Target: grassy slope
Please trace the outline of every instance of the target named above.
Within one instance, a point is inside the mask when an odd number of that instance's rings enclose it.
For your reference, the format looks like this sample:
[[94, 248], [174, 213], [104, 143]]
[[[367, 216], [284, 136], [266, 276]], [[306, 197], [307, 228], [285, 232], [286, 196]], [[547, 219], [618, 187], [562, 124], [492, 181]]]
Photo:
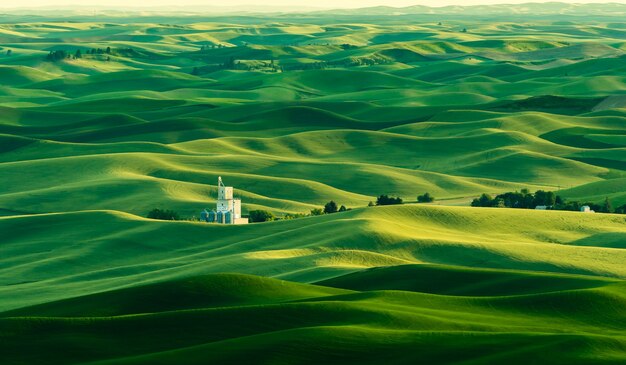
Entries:
[[[336, 363], [376, 363], [392, 353], [397, 364], [431, 361], [456, 364], [460, 360], [484, 363], [519, 362], [586, 363], [591, 359], [598, 363], [616, 364], [622, 361], [626, 340], [620, 330], [626, 319], [618, 308], [626, 304], [625, 283], [562, 275], [531, 275], [523, 272], [510, 273], [534, 286], [534, 294], [497, 296], [497, 291], [477, 290], [470, 296], [436, 295], [413, 291], [370, 290], [353, 291], [284, 282], [278, 280], [238, 274], [211, 275], [82, 297], [0, 314], [0, 336], [11, 334], [0, 346], [8, 364], [25, 360], [37, 365], [44, 354], [46, 364], [87, 362], [100, 359], [105, 364], [165, 364], [183, 360], [191, 364], [213, 362], [235, 364], [255, 357], [254, 363], [266, 364], [278, 362], [301, 363], [313, 361]], [[497, 280], [499, 272], [473, 270], [469, 272]], [[443, 274], [439, 283], [443, 286], [456, 284], [456, 278]], [[368, 279], [380, 282], [389, 278], [375, 269]], [[463, 281], [468, 284], [485, 282], [475, 277], [465, 277]], [[26, 344], [38, 354], [28, 355], [20, 351]], [[464, 274], [464, 270], [445, 268], [444, 272]], [[414, 280], [397, 272], [407, 284]], [[431, 267], [431, 272], [437, 274], [439, 269]]]
[[4, 241], [2, 258], [3, 286], [0, 291], [7, 294], [1, 303], [4, 309], [111, 289], [211, 272], [239, 272], [284, 278], [297, 281], [312, 282], [371, 267], [416, 263], [427, 263], [489, 268], [502, 268], [625, 278], [623, 245], [625, 220], [623, 216], [585, 215], [575, 213], [427, 206], [414, 206], [367, 208], [336, 215], [257, 225], [230, 227], [180, 222], [156, 222], [114, 212], [83, 212], [0, 218], [1, 230], [12, 233]]

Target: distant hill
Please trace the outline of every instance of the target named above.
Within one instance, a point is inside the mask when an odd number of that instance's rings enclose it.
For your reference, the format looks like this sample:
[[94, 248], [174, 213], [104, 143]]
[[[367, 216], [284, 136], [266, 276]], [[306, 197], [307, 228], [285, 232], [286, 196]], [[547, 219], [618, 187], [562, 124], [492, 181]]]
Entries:
[[550, 15], [570, 15], [581, 16], [592, 15], [615, 16], [623, 16], [626, 12], [626, 4], [618, 3], [590, 4], [580, 3], [576, 4], [557, 2], [543, 2], [545, 3], [533, 2], [535, 3], [513, 4], [479, 5], [467, 6], [457, 5], [438, 7], [432, 7], [419, 5], [415, 6], [401, 7], [378, 6], [355, 9], [335, 9], [329, 12], [336, 14], [386, 15], [426, 14], [439, 15], [523, 15], [537, 16]]
[[45, 7], [25, 7], [1, 8], [0, 13], [18, 15], [63, 16], [113, 16], [117, 17], [156, 16], [185, 17], [199, 14], [220, 16], [224, 15], [233, 16], [240, 15], [271, 14], [275, 16], [282, 14], [307, 14], [315, 16], [330, 15], [469, 15], [479, 16], [500, 15], [524, 15], [535, 16], [558, 15], [585, 16], [600, 16], [617, 17], [626, 15], [626, 4], [612, 2], [602, 3], [566, 3], [558, 2], [507, 4], [503, 0], [503, 4], [487, 5], [455, 5], [436, 7], [418, 5], [403, 7], [380, 6], [357, 8], [338, 8], [311, 6], [276, 6], [266, 5], [232, 6], [225, 5], [215, 6], [200, 6], [196, 5], [171, 7], [167, 6], [144, 7], [140, 6], [75, 6]]

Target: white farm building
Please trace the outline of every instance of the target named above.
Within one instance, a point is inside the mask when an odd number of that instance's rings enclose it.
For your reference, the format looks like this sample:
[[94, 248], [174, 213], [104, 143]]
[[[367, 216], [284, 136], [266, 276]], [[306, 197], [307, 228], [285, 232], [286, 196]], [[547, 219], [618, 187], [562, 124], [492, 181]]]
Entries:
[[242, 218], [241, 213], [241, 199], [234, 199], [234, 188], [226, 186], [224, 184], [221, 177], [218, 177], [218, 197], [215, 210], [208, 210], [206, 209], [201, 212], [201, 220], [209, 223], [230, 224], [248, 224], [248, 218]]

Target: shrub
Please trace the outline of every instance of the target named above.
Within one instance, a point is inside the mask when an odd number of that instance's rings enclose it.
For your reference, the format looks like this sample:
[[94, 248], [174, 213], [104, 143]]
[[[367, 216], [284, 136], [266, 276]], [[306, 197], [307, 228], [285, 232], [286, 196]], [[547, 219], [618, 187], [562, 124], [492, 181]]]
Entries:
[[310, 215], [313, 216], [319, 216], [324, 214], [324, 213], [323, 209], [319, 208], [315, 208], [310, 211]]
[[268, 211], [262, 210], [254, 210], [249, 212], [249, 218], [251, 222], [256, 223], [271, 221], [275, 220], [275, 218], [274, 214]]
[[429, 203], [434, 201], [436, 199], [432, 196], [431, 196], [428, 192], [424, 194], [417, 197], [418, 204], [419, 203]]
[[166, 220], [180, 220], [180, 217], [178, 213], [172, 210], [163, 210], [156, 208], [155, 208], [148, 213], [147, 217], [151, 219]]

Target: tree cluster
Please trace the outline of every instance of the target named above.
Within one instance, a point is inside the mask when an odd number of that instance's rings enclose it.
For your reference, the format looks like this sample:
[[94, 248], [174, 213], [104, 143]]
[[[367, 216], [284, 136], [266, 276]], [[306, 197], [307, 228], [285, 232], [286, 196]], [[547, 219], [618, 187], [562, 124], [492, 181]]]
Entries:
[[[216, 44], [218, 45], [212, 44], [210, 45], [202, 45], [200, 51], [201, 52], [205, 52], [209, 50], [210, 49], [217, 49], [226, 48], [226, 46], [222, 44]], [[248, 44], [244, 44], [245, 47]]]
[[295, 213], [297, 214], [288, 213], [282, 218], [286, 220], [302, 218], [312, 216], [319, 216], [327, 214], [331, 214], [339, 212], [344, 212], [352, 209], [346, 207], [345, 205], [338, 205], [335, 201], [330, 201], [325, 204], [323, 208], [315, 208], [311, 210], [308, 214], [304, 213]]
[[529, 209], [534, 209], [538, 206], [544, 206], [548, 209], [553, 210], [578, 211], [584, 206], [589, 206], [592, 211], [603, 213], [614, 213], [625, 214], [626, 210], [626, 204], [615, 209], [614, 210], [608, 196], [602, 204], [590, 202], [568, 201], [550, 191], [537, 190], [534, 194], [529, 192], [528, 189], [523, 189], [519, 192], [509, 192], [498, 195], [494, 198], [490, 194], [483, 193], [480, 197], [473, 200], [470, 206], [477, 207], [499, 207]]
[[302, 213], [288, 213], [283, 216], [284, 221], [285, 220], [287, 220], [303, 218], [308, 216], [308, 214]]
[[340, 47], [341, 49], [346, 50], [354, 49], [358, 48], [358, 46], [346, 43], [345, 44], [341, 44]]
[[112, 54], [112, 50], [111, 47], [107, 47], [106, 49], [98, 48], [93, 48], [86, 51], [87, 54], [93, 54], [91, 55], [102, 54]]
[[[66, 59], [79, 59], [83, 58], [83, 54], [81, 49], [77, 49], [74, 54], [63, 50], [50, 51], [46, 57], [46, 61], [53, 62], [60, 61]], [[89, 49], [84, 53], [87, 55], [109, 55], [105, 60], [110, 61], [110, 55], [115, 54], [114, 53], [110, 46], [104, 49], [100, 48], [95, 48]], [[138, 54], [131, 48], [116, 50], [118, 54], [134, 55]]]
[[429, 203], [434, 201], [435, 199], [434, 197], [427, 192], [427, 193], [424, 194], [417, 197], [417, 202], [420, 203]]
[[562, 203], [555, 206], [554, 210], [579, 211], [582, 206], [589, 206], [591, 210], [601, 213], [609, 213], [626, 214], [626, 204], [621, 206], [614, 209], [613, 208], [609, 198], [607, 196], [604, 201], [600, 204], [590, 202], [586, 202], [582, 203], [578, 201], [562, 201]]
[[[494, 199], [488, 194], [482, 194], [481, 197], [477, 198], [472, 201], [472, 206], [477, 207], [503, 207], [512, 208], [533, 209], [539, 206], [555, 207], [557, 201], [557, 197], [554, 192], [539, 190], [534, 193], [530, 193], [528, 189], [523, 189], [519, 192], [508, 192], [498, 195]], [[559, 197], [557, 202], [561, 203], [562, 199]]]
[[625, 204], [616, 208], [615, 207], [614, 213], [619, 214], [626, 214], [626, 204]]
[[250, 222], [257, 223], [263, 222], [274, 221], [276, 218], [273, 213], [270, 212], [265, 210], [253, 210], [248, 212]]
[[338, 205], [333, 201], [331, 201], [324, 205], [323, 214], [330, 214], [338, 212], [343, 212], [349, 210], [343, 205], [342, 204], [339, 208]]
[[381, 196], [377, 197], [376, 204], [378, 206], [389, 205], [393, 205], [402, 204], [403, 200], [399, 197], [390, 197], [387, 195], [379, 195]]
[[46, 61], [52, 62], [56, 62], [67, 58], [71, 58], [70, 54], [63, 50], [57, 50], [55, 51], [50, 51], [48, 55], [46, 57]]
[[153, 219], [164, 220], [174, 220], [172, 221], [180, 220], [180, 217], [178, 213], [172, 210], [163, 210], [156, 208], [155, 208], [148, 213], [147, 218]]

